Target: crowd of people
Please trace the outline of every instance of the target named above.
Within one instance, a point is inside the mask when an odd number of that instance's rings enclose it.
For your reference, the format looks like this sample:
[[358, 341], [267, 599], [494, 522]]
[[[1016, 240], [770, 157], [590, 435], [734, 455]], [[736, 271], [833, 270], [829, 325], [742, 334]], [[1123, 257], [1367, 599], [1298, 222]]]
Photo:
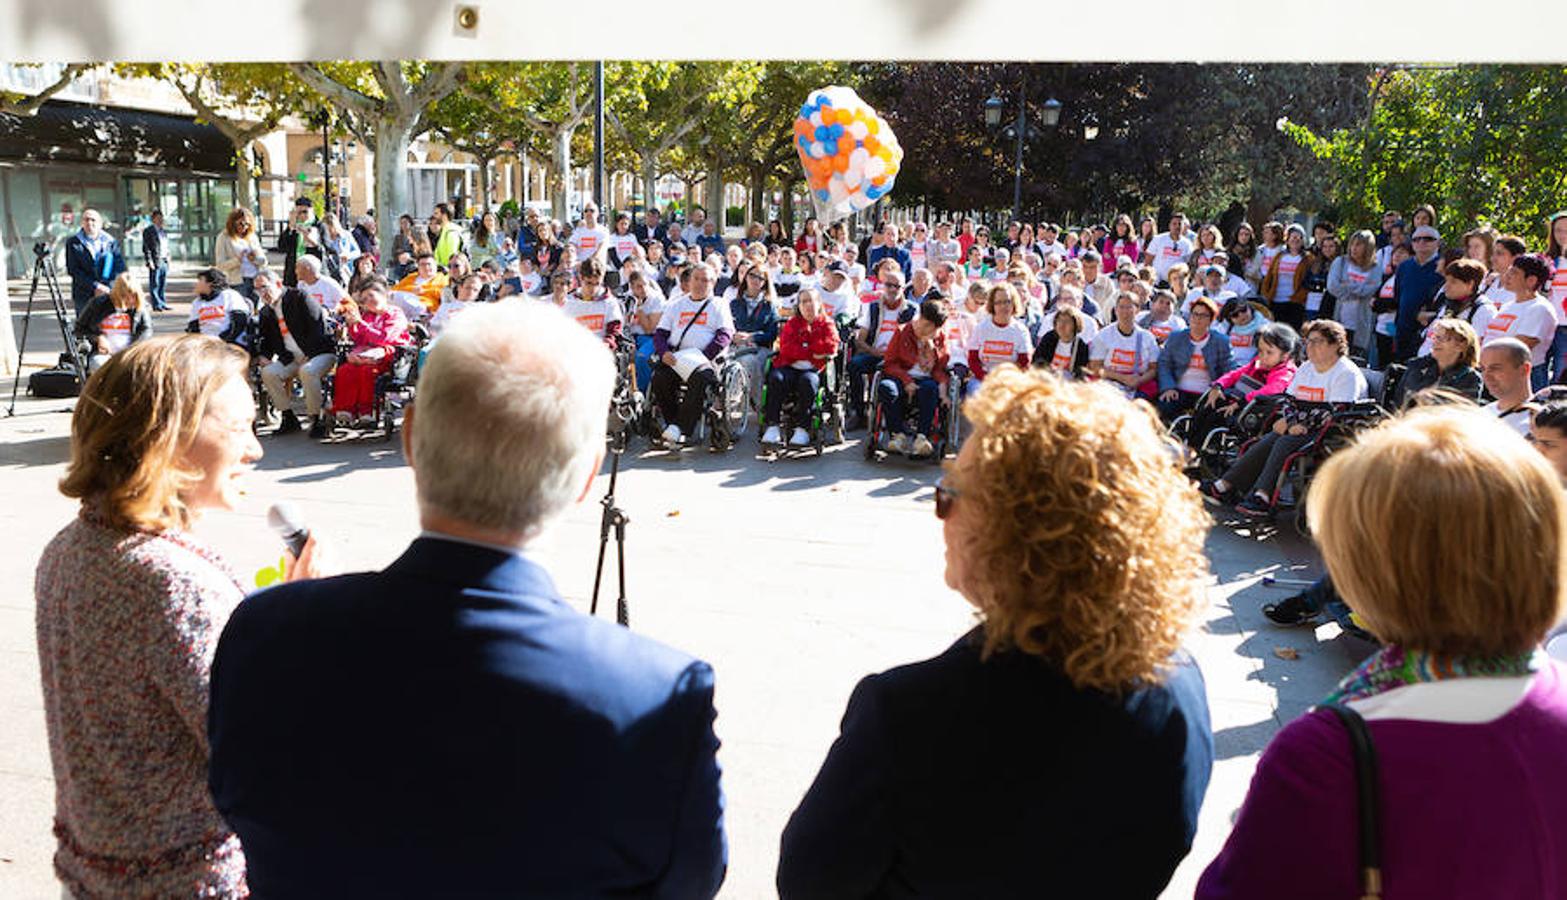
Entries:
[[[728, 865], [710, 666], [566, 607], [535, 556], [539, 532], [588, 493], [603, 452], [615, 350], [631, 353], [676, 446], [696, 427], [695, 390], [719, 357], [742, 359], [771, 386], [763, 425], [777, 426], [777, 397], [815, 392], [840, 357], [853, 427], [876, 391], [889, 412], [888, 450], [924, 455], [935, 404], [958, 402], [972, 430], [934, 489], [950, 586], [978, 610], [979, 624], [940, 656], [864, 679], [851, 696], [840, 734], [783, 833], [777, 883], [782, 898], [905, 896], [1157, 896], [1191, 846], [1215, 754], [1203, 677], [1181, 643], [1205, 607], [1204, 501], [1264, 515], [1288, 460], [1345, 410], [1367, 402], [1393, 408], [1321, 461], [1304, 499], [1331, 577], [1274, 621], [1308, 621], [1309, 603], [1346, 603], [1381, 646], [1316, 708], [1271, 742], [1226, 844], [1198, 883], [1199, 898], [1549, 896], [1565, 845], [1567, 683], [1545, 647], [1563, 612], [1567, 434], [1567, 382], [1567, 213], [1547, 223], [1542, 257], [1519, 237], [1473, 230], [1445, 250], [1428, 207], [1346, 238], [1329, 225], [1218, 229], [1119, 217], [1106, 229], [1014, 223], [1000, 240], [970, 221], [881, 225], [861, 246], [837, 223], [728, 243], [708, 220], [601, 224], [591, 203], [568, 231], [538, 217], [462, 227], [440, 206], [422, 231], [409, 218], [387, 257], [304, 208], [283, 237], [281, 274], [256, 255], [244, 213], [230, 218], [233, 241], [198, 278], [188, 335], [148, 338], [138, 287], [111, 255], [88, 257], [96, 368], [74, 413], [72, 461], [61, 489], [83, 508], [44, 554], [37, 581], [40, 658], [58, 794], [56, 867], [69, 895], [714, 896]], [[375, 375], [423, 332], [432, 340], [402, 441], [415, 477], [423, 535], [386, 571], [322, 580], [309, 543], [282, 586], [246, 599], [218, 553], [197, 537], [203, 512], [236, 504], [239, 477], [261, 457], [248, 372], [256, 364], [286, 431], [298, 380], [313, 430], [328, 416], [362, 416]], [[1171, 434], [1195, 451], [1263, 397], [1275, 406], [1217, 477], [1196, 483]], [[1357, 818], [1356, 720], [1376, 744], [1382, 819]], [[1362, 858], [1368, 820], [1381, 860]]]

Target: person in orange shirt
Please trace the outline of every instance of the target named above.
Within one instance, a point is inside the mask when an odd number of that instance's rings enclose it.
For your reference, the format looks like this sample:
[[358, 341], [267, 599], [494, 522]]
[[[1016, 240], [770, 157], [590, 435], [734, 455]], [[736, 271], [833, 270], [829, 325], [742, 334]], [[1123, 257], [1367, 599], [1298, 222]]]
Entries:
[[[429, 253], [422, 253], [416, 258], [416, 270], [392, 286], [393, 299], [407, 299], [397, 297], [398, 294], [413, 294], [423, 306], [426, 316], [434, 313], [440, 304], [442, 293], [449, 283], [447, 275], [437, 269], [435, 257]], [[404, 304], [398, 303], [399, 308], [404, 308]]]

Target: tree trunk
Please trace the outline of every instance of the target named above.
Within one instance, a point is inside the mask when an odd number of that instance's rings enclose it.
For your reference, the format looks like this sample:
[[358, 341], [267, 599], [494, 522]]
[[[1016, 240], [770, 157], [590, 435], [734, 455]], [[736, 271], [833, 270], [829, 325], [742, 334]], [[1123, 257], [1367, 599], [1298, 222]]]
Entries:
[[[415, 215], [428, 214], [429, 210], [409, 210], [407, 156], [412, 137], [413, 122], [406, 120], [383, 118], [375, 123], [374, 142], [375, 207], [378, 232], [381, 242], [387, 242], [398, 233], [398, 217], [405, 212]], [[383, 243], [383, 253], [389, 253], [390, 243]]]
[[710, 162], [709, 169], [706, 179], [707, 211], [708, 217], [716, 222], [718, 235], [723, 235], [727, 226], [726, 207], [724, 199], [724, 183], [720, 164], [715, 160]]
[[767, 219], [767, 183], [765, 171], [753, 170], [750, 176], [751, 221], [765, 223]]
[[779, 218], [786, 234], [792, 235], [794, 231], [794, 184], [785, 180], [782, 186]]
[[657, 173], [654, 158], [649, 154], [643, 154], [642, 159], [642, 165], [640, 174], [644, 196], [643, 200], [644, 210], [657, 208], [656, 184], [657, 180]]
[[1257, 242], [1261, 243], [1261, 230], [1264, 223], [1272, 219], [1273, 214], [1278, 204], [1274, 198], [1262, 197], [1251, 197], [1246, 204], [1246, 219], [1255, 230], [1255, 238]]
[[552, 136], [553, 166], [551, 186], [552, 215], [564, 225], [569, 225], [569, 197], [572, 187], [572, 164], [571, 141], [574, 130], [558, 127]]
[[480, 199], [479, 208], [481, 216], [491, 211], [491, 178], [490, 167], [493, 157], [489, 156], [480, 156], [479, 161], [479, 185]]
[[248, 152], [248, 147], [236, 147], [236, 157], [235, 171], [236, 175], [235, 198], [235, 207], [248, 209], [257, 213], [257, 201], [254, 178], [252, 174], [251, 163]]

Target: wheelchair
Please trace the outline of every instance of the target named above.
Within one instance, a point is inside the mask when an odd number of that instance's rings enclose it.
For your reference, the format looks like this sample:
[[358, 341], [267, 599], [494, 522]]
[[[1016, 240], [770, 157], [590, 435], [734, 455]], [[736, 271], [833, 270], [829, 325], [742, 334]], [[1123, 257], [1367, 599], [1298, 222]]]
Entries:
[[[708, 386], [702, 414], [698, 420], [695, 434], [686, 436], [688, 445], [706, 443], [711, 452], [724, 452], [730, 449], [743, 437], [749, 425], [751, 412], [748, 375], [743, 365], [725, 354], [712, 361], [717, 370], [717, 384]], [[667, 425], [657, 404], [648, 402], [647, 431], [650, 445], [656, 449], [669, 449], [662, 437], [662, 432]], [[680, 389], [682, 399], [689, 386], [683, 384]]]
[[[883, 437], [891, 437], [887, 433], [885, 402], [878, 388], [884, 376], [883, 366], [878, 365], [871, 375], [871, 403], [867, 418], [868, 426], [863, 448], [864, 458], [871, 462], [877, 462], [890, 455], [889, 450], [881, 445]], [[956, 375], [951, 375], [938, 400], [936, 411], [930, 434], [926, 435], [934, 447], [930, 456], [918, 458], [938, 465], [944, 459], [949, 449], [956, 449], [950, 438], [957, 409], [952, 391], [954, 382], [958, 380]], [[906, 423], [912, 426], [914, 417], [913, 400], [900, 392], [896, 402], [905, 404], [907, 409]]]
[[[1334, 406], [1328, 419], [1313, 431], [1308, 442], [1285, 458], [1278, 482], [1272, 486], [1269, 495], [1269, 505], [1276, 516], [1287, 514], [1292, 517], [1294, 528], [1303, 537], [1310, 537], [1306, 513], [1306, 498], [1312, 480], [1321, 465], [1333, 454], [1349, 446], [1360, 433], [1380, 425], [1391, 416], [1375, 399], [1365, 399]], [[1245, 452], [1257, 438], [1253, 438], [1241, 445], [1238, 452]], [[1268, 426], [1274, 417], [1269, 415]]]
[[[792, 447], [786, 443], [772, 446], [763, 445], [764, 451], [771, 449], [776, 456], [809, 448], [817, 456], [821, 456], [827, 444], [841, 445], [845, 439], [844, 409], [840, 392], [834, 389], [832, 372], [833, 366], [841, 361], [841, 351], [822, 374], [822, 380], [809, 409], [799, 409], [796, 397], [785, 395], [780, 411], [778, 426], [784, 435], [789, 435], [796, 426], [805, 429], [811, 440], [807, 448]], [[767, 407], [767, 393], [771, 388], [770, 380], [765, 380], [762, 389], [762, 410]], [[767, 376], [777, 367], [776, 358], [768, 364]]]
[[1211, 430], [1197, 446], [1190, 445], [1190, 426], [1194, 417], [1192, 413], [1186, 413], [1176, 418], [1169, 427], [1168, 434], [1188, 448], [1194, 456], [1192, 464], [1201, 480], [1215, 480], [1239, 457], [1243, 447], [1262, 435], [1272, 422], [1283, 394], [1261, 395], [1253, 400], [1244, 402], [1236, 412], [1228, 417], [1225, 423]]
[[[423, 323], [413, 323], [409, 328], [410, 343], [393, 348], [393, 354], [390, 366], [378, 375], [374, 384], [374, 401], [371, 415], [376, 424], [371, 434], [379, 435], [382, 441], [389, 441], [394, 433], [402, 410], [413, 400], [424, 353], [431, 341], [430, 334]], [[329, 437], [334, 436], [341, 430], [325, 411], [331, 409], [336, 366], [333, 371], [323, 377], [323, 414], [326, 418]], [[351, 344], [339, 340], [337, 367], [344, 364], [351, 349]]]
[[637, 385], [635, 364], [636, 360], [636, 341], [630, 336], [622, 334], [619, 339], [614, 354], [616, 373], [616, 384], [611, 398], [606, 432], [611, 444], [623, 448], [631, 435], [647, 435], [650, 422], [647, 399]]

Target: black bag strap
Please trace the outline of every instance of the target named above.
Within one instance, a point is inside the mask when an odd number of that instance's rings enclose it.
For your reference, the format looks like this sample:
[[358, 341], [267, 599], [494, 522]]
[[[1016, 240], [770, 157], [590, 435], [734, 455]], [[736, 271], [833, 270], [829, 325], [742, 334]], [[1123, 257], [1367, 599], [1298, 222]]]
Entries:
[[691, 328], [706, 309], [711, 302], [712, 299], [710, 295], [702, 304], [693, 315], [682, 330], [674, 345], [678, 349], [682, 349], [683, 340]]
[[1356, 776], [1358, 799], [1357, 803], [1359, 858], [1361, 872], [1362, 900], [1379, 900], [1382, 894], [1382, 867], [1380, 847], [1380, 793], [1375, 749], [1366, 721], [1347, 705], [1329, 704], [1323, 707], [1333, 713], [1345, 727], [1349, 737]]

